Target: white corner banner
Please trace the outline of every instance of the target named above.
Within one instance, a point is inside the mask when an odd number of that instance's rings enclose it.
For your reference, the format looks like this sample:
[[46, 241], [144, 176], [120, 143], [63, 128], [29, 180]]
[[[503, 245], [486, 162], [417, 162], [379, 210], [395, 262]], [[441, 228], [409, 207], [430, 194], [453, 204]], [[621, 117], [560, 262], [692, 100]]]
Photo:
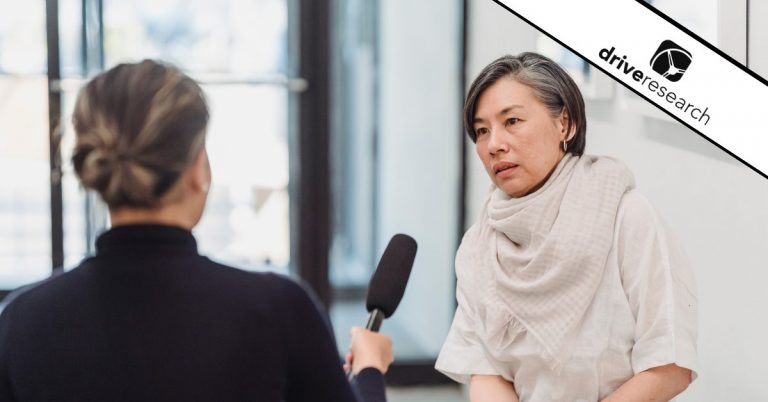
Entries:
[[588, 60], [595, 66], [632, 89], [644, 98], [658, 106], [689, 127], [711, 140], [765, 177], [768, 177], [768, 99], [768, 86], [765, 80], [732, 62], [636, 0], [502, 0], [497, 2]]

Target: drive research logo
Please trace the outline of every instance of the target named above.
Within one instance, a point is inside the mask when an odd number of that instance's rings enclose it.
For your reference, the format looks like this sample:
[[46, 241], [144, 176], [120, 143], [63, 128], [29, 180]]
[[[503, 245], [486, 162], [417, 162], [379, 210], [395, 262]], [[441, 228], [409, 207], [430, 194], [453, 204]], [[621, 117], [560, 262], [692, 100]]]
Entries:
[[650, 64], [653, 70], [672, 82], [676, 82], [680, 80], [691, 63], [691, 53], [681, 47], [670, 40], [664, 40], [660, 45], [651, 60]]
[[[649, 101], [655, 103], [654, 95], [679, 109], [679, 114], [687, 114], [694, 120], [706, 126], [711, 118], [708, 106], [702, 106], [679, 93], [675, 92], [670, 84], [664, 84], [645, 71], [641, 70], [625, 55], [620, 55], [615, 46], [602, 48], [598, 54], [599, 58], [605, 62], [607, 66], [613, 67], [617, 72], [615, 76], [619, 81], [623, 81], [629, 85], [629, 77], [638, 84], [630, 83], [639, 91], [646, 91], [647, 95], [643, 95]], [[691, 62], [691, 54], [670, 41], [666, 40], [661, 45], [651, 60], [651, 65], [654, 71], [663, 76], [668, 80], [674, 82], [679, 80]], [[623, 73], [628, 79], [624, 80], [618, 77], [618, 73]], [[666, 85], [670, 85], [669, 89]]]

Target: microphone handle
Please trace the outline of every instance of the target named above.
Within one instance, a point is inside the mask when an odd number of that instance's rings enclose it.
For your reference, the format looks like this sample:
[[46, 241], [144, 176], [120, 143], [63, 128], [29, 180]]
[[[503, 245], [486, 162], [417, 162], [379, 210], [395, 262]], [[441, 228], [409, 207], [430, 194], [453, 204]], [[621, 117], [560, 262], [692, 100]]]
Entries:
[[[375, 332], [378, 332], [382, 323], [382, 322], [385, 317], [383, 312], [378, 309], [374, 309], [370, 312], [368, 321], [365, 328], [368, 330]], [[347, 373], [347, 377], [348, 381], [353, 381], [354, 375], [351, 370]]]
[[375, 332], [378, 332], [384, 318], [384, 313], [378, 309], [374, 309], [370, 312], [368, 321], [365, 328], [368, 330]]

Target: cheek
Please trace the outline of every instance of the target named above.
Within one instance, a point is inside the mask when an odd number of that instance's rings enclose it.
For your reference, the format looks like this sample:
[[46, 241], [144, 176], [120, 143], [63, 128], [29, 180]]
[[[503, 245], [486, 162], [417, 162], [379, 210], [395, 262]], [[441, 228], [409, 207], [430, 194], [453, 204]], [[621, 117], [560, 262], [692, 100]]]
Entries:
[[536, 179], [547, 174], [550, 162], [553, 158], [553, 154], [557, 154], [556, 144], [551, 144], [550, 138], [541, 138], [542, 133], [540, 131], [538, 138], [532, 135], [521, 138], [517, 152], [519, 159], [525, 170], [532, 179]]
[[495, 180], [494, 175], [492, 171], [492, 167], [490, 165], [490, 156], [487, 151], [487, 146], [478, 142], [475, 147], [476, 153], [480, 162], [483, 166], [484, 169], [491, 179], [491, 180]]
[[534, 136], [526, 136], [519, 138], [515, 148], [515, 152], [520, 161], [520, 163], [529, 167], [535, 166], [541, 154], [541, 141], [536, 139]]
[[487, 148], [484, 143], [478, 142], [475, 145], [475, 147], [476, 153], [481, 162], [486, 166], [488, 157]]

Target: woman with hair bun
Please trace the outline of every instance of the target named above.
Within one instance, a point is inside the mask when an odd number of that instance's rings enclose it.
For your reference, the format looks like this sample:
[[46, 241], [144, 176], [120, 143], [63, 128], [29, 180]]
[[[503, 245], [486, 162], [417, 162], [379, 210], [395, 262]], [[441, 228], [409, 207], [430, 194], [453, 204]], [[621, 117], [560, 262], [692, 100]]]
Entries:
[[385, 401], [382, 374], [393, 360], [390, 340], [386, 336], [355, 328], [352, 333], [350, 370], [356, 375], [353, 388], [347, 381], [329, 325], [309, 293], [291, 280], [273, 274], [251, 273], [215, 263], [198, 253], [192, 231], [203, 213], [211, 178], [205, 143], [209, 114], [204, 94], [195, 81], [169, 65], [147, 60], [137, 64], [121, 64], [92, 79], [80, 93], [72, 116], [77, 137], [73, 163], [82, 185], [99, 193], [109, 207], [112, 228], [97, 238], [96, 255], [83, 261], [77, 268], [42, 283], [16, 297], [4, 310], [0, 322], [0, 400], [5, 401], [281, 401], [352, 401], [360, 397], [367, 401]]

